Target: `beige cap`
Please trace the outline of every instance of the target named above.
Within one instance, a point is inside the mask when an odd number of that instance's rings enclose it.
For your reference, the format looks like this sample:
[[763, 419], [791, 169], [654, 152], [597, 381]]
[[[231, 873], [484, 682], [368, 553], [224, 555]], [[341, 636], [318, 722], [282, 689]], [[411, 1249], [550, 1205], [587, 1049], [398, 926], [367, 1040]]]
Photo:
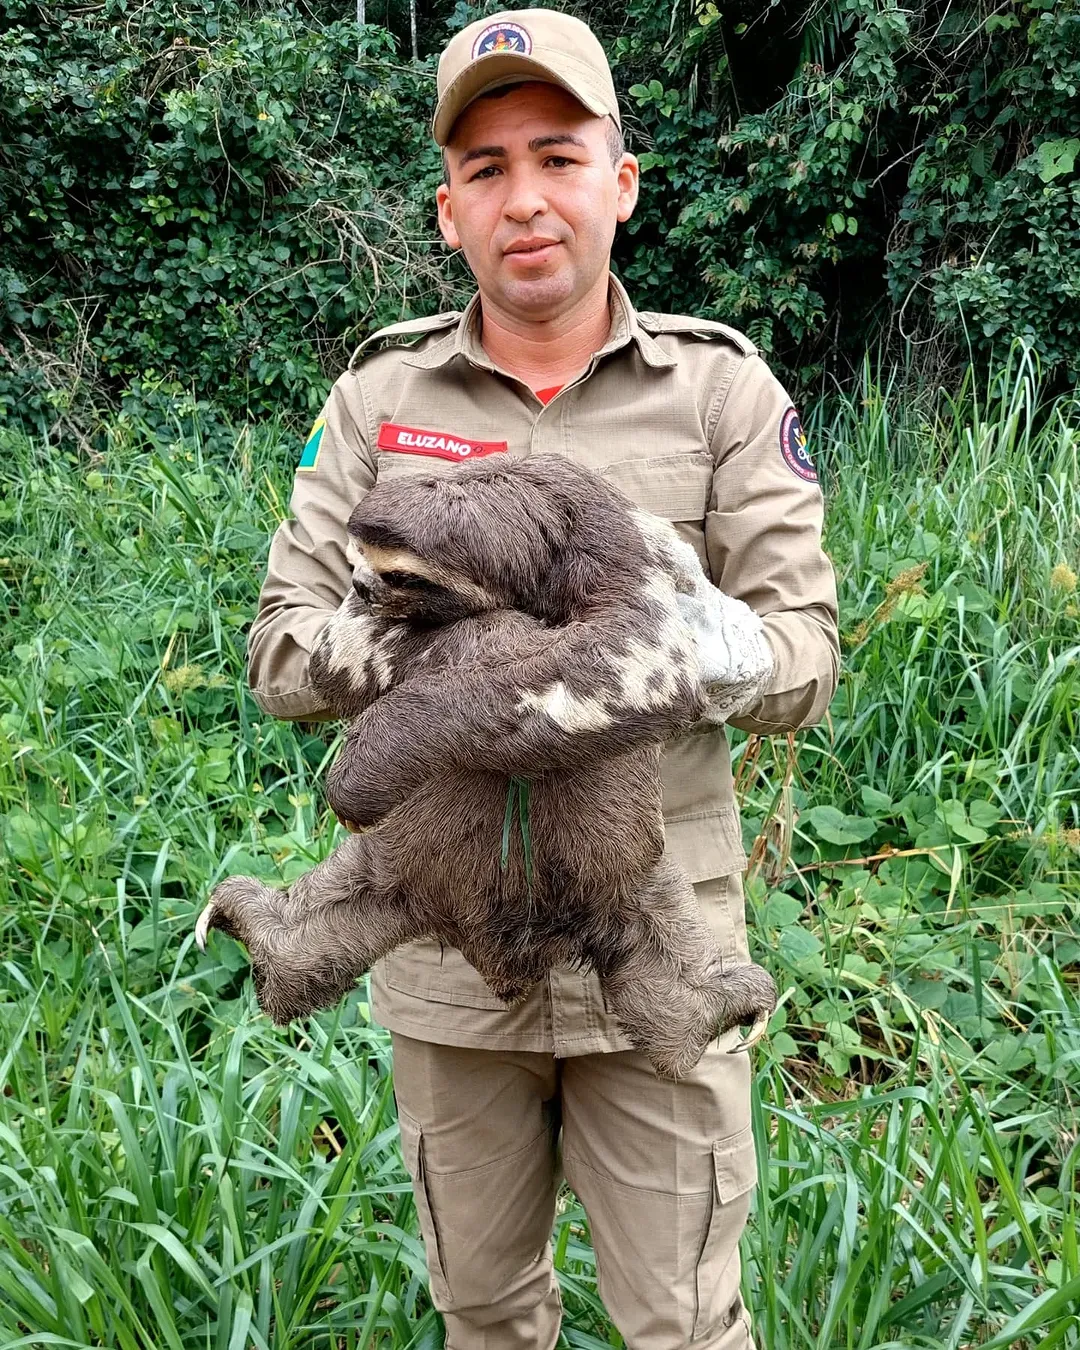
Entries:
[[490, 88], [524, 80], [534, 80], [561, 85], [598, 117], [609, 113], [621, 129], [617, 99], [607, 58], [600, 43], [587, 24], [567, 14], [546, 8], [503, 12], [478, 20], [455, 35], [443, 51], [437, 71], [437, 104], [431, 129], [436, 143], [444, 147], [456, 118], [473, 99]]

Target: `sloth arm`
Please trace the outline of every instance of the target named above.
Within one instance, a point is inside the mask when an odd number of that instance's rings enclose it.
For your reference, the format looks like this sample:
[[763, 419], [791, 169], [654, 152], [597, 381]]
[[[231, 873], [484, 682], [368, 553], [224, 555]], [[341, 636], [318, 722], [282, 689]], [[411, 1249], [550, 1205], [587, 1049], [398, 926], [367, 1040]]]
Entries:
[[351, 587], [335, 614], [319, 633], [312, 647], [309, 666], [311, 687], [335, 717], [347, 720], [357, 717], [380, 697], [414, 673], [440, 635], [440, 630], [415, 628], [406, 623], [375, 616]]
[[[627, 661], [628, 615], [623, 612], [550, 630], [514, 611], [483, 616], [484, 626], [462, 644], [457, 631], [480, 620], [453, 625], [427, 651], [421, 671], [375, 701], [347, 730], [345, 747], [330, 771], [326, 794], [338, 815], [362, 825], [375, 822], [431, 778], [451, 768], [532, 778], [548, 771], [575, 768], [668, 739], [695, 722], [705, 702], [692, 664], [683, 672], [673, 667], [674, 656], [657, 673], [656, 685], [638, 684], [631, 693], [619, 681], [618, 653]], [[442, 669], [434, 668], [440, 658], [449, 660], [456, 645], [459, 659]], [[635, 616], [642, 625], [650, 615]]]

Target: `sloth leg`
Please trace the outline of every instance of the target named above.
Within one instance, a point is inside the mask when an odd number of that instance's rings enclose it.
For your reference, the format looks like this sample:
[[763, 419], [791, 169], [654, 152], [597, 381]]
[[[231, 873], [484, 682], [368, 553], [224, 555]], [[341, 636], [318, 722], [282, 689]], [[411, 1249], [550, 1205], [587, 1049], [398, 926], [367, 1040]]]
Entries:
[[635, 898], [639, 908], [625, 928], [620, 929], [608, 951], [594, 957], [608, 1003], [634, 1047], [646, 1055], [662, 1077], [680, 1078], [694, 1069], [712, 1038], [736, 1026], [755, 1022], [772, 1011], [778, 996], [770, 974], [757, 964], [725, 965], [684, 871], [664, 857], [642, 883]]
[[249, 951], [257, 1000], [262, 1011], [280, 1026], [338, 1002], [377, 959], [407, 940], [422, 935], [414, 931], [403, 900], [396, 893], [382, 893], [371, 885], [372, 840], [362, 835], [346, 839], [329, 857], [286, 889], [274, 889], [251, 877], [232, 877], [218, 884], [197, 923], [196, 940], [203, 949], [209, 929], [217, 928], [242, 942]]

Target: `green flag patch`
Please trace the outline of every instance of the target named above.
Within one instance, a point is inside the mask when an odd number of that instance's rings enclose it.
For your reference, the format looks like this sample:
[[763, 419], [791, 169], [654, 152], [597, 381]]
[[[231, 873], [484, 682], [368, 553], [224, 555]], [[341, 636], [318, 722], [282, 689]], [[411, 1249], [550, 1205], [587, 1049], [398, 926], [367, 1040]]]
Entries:
[[319, 449], [325, 426], [325, 418], [318, 418], [314, 424], [303, 450], [298, 466], [298, 470], [310, 471], [315, 469]]

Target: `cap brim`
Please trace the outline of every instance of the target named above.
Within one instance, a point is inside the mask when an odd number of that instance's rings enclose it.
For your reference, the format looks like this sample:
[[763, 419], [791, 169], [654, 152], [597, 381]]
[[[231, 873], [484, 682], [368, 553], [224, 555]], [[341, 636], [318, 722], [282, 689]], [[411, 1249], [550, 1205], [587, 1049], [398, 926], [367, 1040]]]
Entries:
[[539, 60], [518, 53], [494, 53], [470, 64], [448, 87], [436, 107], [432, 125], [432, 133], [437, 145], [445, 146], [454, 123], [465, 107], [486, 90], [517, 80], [535, 80], [563, 87], [596, 116], [608, 115], [609, 110], [605, 102], [581, 83], [576, 83]]

